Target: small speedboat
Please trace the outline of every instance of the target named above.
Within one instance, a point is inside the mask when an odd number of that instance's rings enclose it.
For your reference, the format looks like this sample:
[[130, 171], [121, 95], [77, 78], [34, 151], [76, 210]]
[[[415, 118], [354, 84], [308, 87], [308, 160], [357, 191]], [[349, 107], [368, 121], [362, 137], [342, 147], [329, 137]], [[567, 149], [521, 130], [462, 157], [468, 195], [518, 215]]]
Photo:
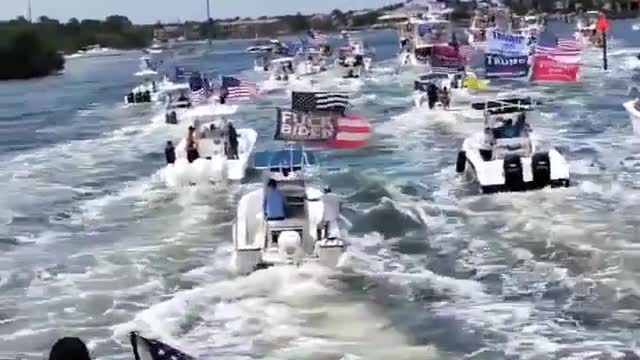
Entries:
[[329, 201], [318, 186], [313, 186], [305, 174], [305, 167], [315, 164], [314, 154], [299, 148], [291, 148], [286, 150], [256, 154], [256, 168], [268, 171], [266, 180], [274, 179], [277, 183], [277, 187], [283, 194], [286, 200], [286, 217], [278, 220], [266, 220], [263, 207], [267, 181], [264, 187], [245, 194], [238, 203], [236, 219], [232, 227], [234, 246], [232, 265], [238, 274], [246, 274], [272, 266], [296, 266], [305, 262], [314, 261], [332, 268], [337, 266], [346, 249], [346, 243], [343, 239], [338, 221], [331, 221], [323, 225], [323, 213], [326, 206], [337, 206], [336, 213], [340, 211], [337, 201]]
[[475, 110], [484, 110], [485, 124], [485, 131], [475, 134], [464, 140], [456, 165], [457, 172], [474, 181], [480, 188], [482, 193], [491, 193], [503, 191], [520, 191], [544, 188], [548, 186], [555, 187], [569, 187], [569, 164], [559, 152], [532, 133], [526, 117], [527, 111], [531, 111], [534, 103], [530, 98], [511, 98], [471, 104]]
[[160, 74], [155, 70], [155, 66], [151, 62], [150, 58], [145, 56], [140, 59], [140, 70], [133, 75], [142, 79], [142, 84], [135, 87], [124, 98], [125, 104], [145, 104], [166, 101], [167, 96], [178, 91], [189, 91], [189, 83], [173, 83], [167, 76], [163, 76], [160, 80]]
[[200, 136], [197, 142], [197, 150], [200, 157], [189, 163], [186, 148], [186, 139], [182, 139], [175, 149], [175, 163], [168, 163], [165, 169], [165, 181], [168, 187], [175, 187], [223, 182], [227, 180], [236, 181], [243, 180], [248, 169], [249, 162], [253, 155], [258, 135], [254, 129], [237, 129], [238, 139], [237, 157], [233, 158], [229, 153], [228, 137], [229, 125], [227, 120], [213, 115], [201, 117], [196, 120], [196, 130]]
[[632, 25], [632, 30], [636, 31], [640, 31], [640, 23], [637, 23]]

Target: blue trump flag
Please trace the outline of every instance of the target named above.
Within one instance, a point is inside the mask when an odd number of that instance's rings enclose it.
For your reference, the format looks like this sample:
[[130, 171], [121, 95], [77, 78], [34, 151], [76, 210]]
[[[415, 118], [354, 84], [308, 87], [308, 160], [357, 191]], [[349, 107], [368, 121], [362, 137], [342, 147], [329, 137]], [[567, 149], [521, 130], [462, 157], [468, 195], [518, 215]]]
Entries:
[[[185, 353], [159, 341], [147, 339], [133, 332], [130, 335], [130, 339], [135, 360], [148, 359], [149, 357], [154, 360], [195, 360], [195, 358]], [[149, 354], [147, 356], [141, 357], [140, 353], [143, 351]]]

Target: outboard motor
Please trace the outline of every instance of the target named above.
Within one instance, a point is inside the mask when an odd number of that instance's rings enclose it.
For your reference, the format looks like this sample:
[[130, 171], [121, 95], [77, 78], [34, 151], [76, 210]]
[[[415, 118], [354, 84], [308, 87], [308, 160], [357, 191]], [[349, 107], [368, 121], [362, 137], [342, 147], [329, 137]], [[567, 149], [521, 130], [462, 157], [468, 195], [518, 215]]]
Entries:
[[284, 231], [279, 234], [277, 239], [278, 247], [279, 252], [289, 260], [293, 261], [295, 264], [299, 264], [301, 261], [303, 256], [303, 252], [301, 242], [301, 237], [299, 233], [295, 231]]
[[176, 160], [175, 149], [173, 145], [172, 141], [167, 141], [167, 143], [165, 147], [165, 156], [167, 164], [174, 164]]
[[532, 166], [533, 181], [536, 188], [542, 188], [546, 186], [550, 183], [551, 179], [550, 174], [550, 159], [548, 153], [537, 153], [532, 156], [531, 166]]
[[150, 91], [146, 90], [143, 96], [143, 101], [146, 102], [151, 102], [151, 95]]
[[523, 186], [523, 172], [521, 159], [519, 155], [513, 154], [509, 154], [504, 157], [503, 163], [503, 168], [506, 188], [510, 190], [521, 190]]
[[138, 103], [142, 103], [143, 101], [143, 94], [139, 92], [135, 94], [135, 101], [133, 102]]
[[134, 103], [135, 100], [133, 92], [130, 92], [127, 96], [127, 103], [131, 104]]
[[168, 124], [176, 124], [178, 123], [177, 119], [177, 115], [175, 111], [170, 111], [172, 112], [167, 112], [165, 116], [165, 122]]

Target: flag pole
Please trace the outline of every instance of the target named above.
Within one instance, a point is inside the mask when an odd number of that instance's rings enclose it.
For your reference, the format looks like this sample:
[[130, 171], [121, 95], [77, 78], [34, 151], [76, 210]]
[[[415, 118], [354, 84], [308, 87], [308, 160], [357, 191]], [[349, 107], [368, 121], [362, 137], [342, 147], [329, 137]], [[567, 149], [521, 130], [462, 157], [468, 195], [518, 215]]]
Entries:
[[603, 53], [603, 66], [605, 71], [608, 70], [607, 47], [607, 35], [606, 31], [602, 31], [602, 35]]

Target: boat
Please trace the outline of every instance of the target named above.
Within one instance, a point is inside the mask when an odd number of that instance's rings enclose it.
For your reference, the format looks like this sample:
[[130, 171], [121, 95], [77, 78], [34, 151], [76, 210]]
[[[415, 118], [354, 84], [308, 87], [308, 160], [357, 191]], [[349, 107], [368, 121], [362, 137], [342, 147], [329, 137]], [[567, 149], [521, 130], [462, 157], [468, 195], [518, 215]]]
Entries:
[[106, 47], [103, 47], [99, 45], [91, 45], [86, 47], [85, 47], [73, 54], [64, 57], [67, 59], [88, 58], [107, 57], [120, 56], [124, 54], [123, 51]]
[[451, 24], [448, 20], [436, 18], [438, 17], [431, 15], [423, 18], [412, 17], [400, 27], [400, 51], [398, 58], [400, 65], [407, 65], [411, 66], [424, 65], [428, 63], [433, 47], [440, 45], [448, 45], [450, 40], [451, 28]]
[[511, 14], [508, 9], [500, 7], [492, 8], [486, 6], [478, 8], [472, 20], [471, 25], [467, 31], [468, 33], [468, 43], [477, 48], [484, 48], [486, 45], [488, 31], [497, 30], [506, 32], [510, 30], [513, 25]]
[[[448, 109], [453, 99], [453, 94], [450, 92], [454, 85], [461, 88], [463, 81], [462, 73], [457, 74], [444, 72], [431, 72], [431, 73], [420, 75], [418, 79], [414, 83], [414, 105], [416, 108], [433, 110], [444, 110]], [[438, 99], [432, 107], [429, 106], [428, 95], [428, 88], [433, 85], [438, 94]], [[448, 101], [446, 96], [442, 96], [445, 91], [448, 95]]]
[[634, 91], [636, 91], [637, 95], [635, 99], [630, 100], [624, 103], [623, 105], [625, 109], [629, 115], [633, 128], [633, 130], [636, 135], [640, 135], [640, 89], [634, 86], [629, 89], [629, 96]]
[[[449, 98], [449, 105], [454, 104], [456, 99], [462, 98], [466, 98], [470, 96], [469, 90], [471, 86], [467, 87], [467, 80], [474, 80], [487, 86], [488, 80], [479, 80], [473, 72], [462, 69], [440, 68], [432, 68], [431, 72], [420, 75], [414, 83], [414, 107], [429, 110], [428, 103], [427, 89], [430, 83], [434, 84], [439, 92], [446, 88]], [[433, 109], [446, 109], [440, 96]]]
[[192, 114], [196, 130], [201, 137], [197, 140], [197, 146], [199, 157], [192, 162], [188, 161], [186, 148], [187, 142], [184, 137], [174, 149], [175, 162], [171, 163], [168, 158], [164, 173], [165, 182], [168, 187], [180, 187], [192, 185], [201, 185], [213, 183], [221, 183], [227, 181], [239, 181], [245, 178], [250, 161], [253, 156], [258, 135], [256, 131], [248, 128], [236, 130], [238, 137], [238, 155], [236, 159], [230, 157], [227, 150], [229, 122], [225, 118], [217, 115], [214, 107], [207, 107], [201, 106], [199, 116]]
[[[520, 191], [544, 188], [548, 186], [555, 187], [568, 187], [570, 183], [568, 163], [557, 150], [532, 133], [527, 118], [527, 113], [533, 109], [536, 104], [531, 98], [512, 98], [494, 100], [481, 103], [473, 103], [472, 107], [477, 110], [484, 110], [484, 131], [472, 135], [464, 140], [461, 150], [458, 155], [456, 166], [456, 171], [472, 181], [480, 187], [482, 193], [490, 193], [506, 191]], [[506, 137], [502, 131], [501, 124], [510, 120], [515, 124], [515, 137]]]
[[143, 50], [144, 53], [151, 55], [159, 55], [164, 53], [168, 48], [168, 44], [164, 43], [159, 40], [154, 38], [152, 42], [152, 45], [148, 48]]
[[592, 40], [594, 33], [595, 35], [597, 21], [600, 15], [598, 11], [588, 11], [579, 17], [576, 23], [576, 31], [575, 36], [579, 39], [586, 45], [595, 40]]
[[312, 81], [310, 77], [301, 77], [301, 75], [296, 73], [299, 68], [300, 59], [295, 57], [282, 57], [271, 60], [269, 64], [269, 78], [261, 84], [260, 88], [262, 92], [269, 92], [281, 90], [284, 90], [292, 86], [304, 88], [312, 86]]
[[275, 50], [275, 48], [282, 46], [281, 41], [274, 39], [270, 39], [268, 40], [259, 40], [255, 41], [252, 45], [245, 49], [246, 52], [255, 54], [256, 53], [262, 53], [271, 52]]
[[166, 76], [161, 76], [156, 70], [149, 57], [144, 56], [140, 58], [140, 70], [133, 75], [142, 79], [142, 84], [133, 88], [131, 92], [124, 97], [125, 104], [145, 104], [166, 101], [167, 96], [178, 91], [189, 90], [189, 83], [175, 83]]
[[190, 92], [186, 90], [182, 90], [180, 91], [176, 91], [168, 94], [166, 102], [165, 119], [165, 124], [178, 124], [179, 122], [183, 122], [183, 118], [184, 114], [194, 107], [193, 106], [190, 96]]
[[512, 20], [512, 33], [517, 34], [526, 35], [529, 39], [530, 43], [534, 43], [537, 38], [539, 34], [543, 33], [545, 28], [544, 24], [544, 20], [542, 16], [537, 15], [533, 14], [529, 14], [521, 17], [513, 15]]
[[[318, 262], [328, 267], [336, 267], [346, 250], [346, 243], [343, 239], [338, 221], [330, 221], [327, 227], [322, 228], [324, 206], [333, 206], [326, 202], [320, 187], [313, 185], [306, 173], [306, 168], [317, 163], [313, 153], [296, 146], [292, 146], [281, 151], [256, 153], [255, 169], [266, 170], [265, 186], [250, 192], [241, 197], [237, 207], [237, 215], [232, 227], [234, 250], [232, 258], [232, 265], [237, 273], [244, 274], [273, 266], [299, 265], [305, 262]], [[287, 216], [282, 220], [265, 220], [263, 204], [268, 179], [277, 180], [279, 189], [285, 195]]]
[[371, 56], [365, 48], [363, 41], [361, 39], [351, 38], [348, 43], [348, 45], [339, 49], [338, 53], [338, 57], [336, 60], [336, 66], [348, 70], [344, 77], [345, 78], [361, 78], [366, 72], [370, 71], [373, 60]]
[[640, 23], [637, 23], [632, 25], [632, 30], [636, 31], [640, 31]]

